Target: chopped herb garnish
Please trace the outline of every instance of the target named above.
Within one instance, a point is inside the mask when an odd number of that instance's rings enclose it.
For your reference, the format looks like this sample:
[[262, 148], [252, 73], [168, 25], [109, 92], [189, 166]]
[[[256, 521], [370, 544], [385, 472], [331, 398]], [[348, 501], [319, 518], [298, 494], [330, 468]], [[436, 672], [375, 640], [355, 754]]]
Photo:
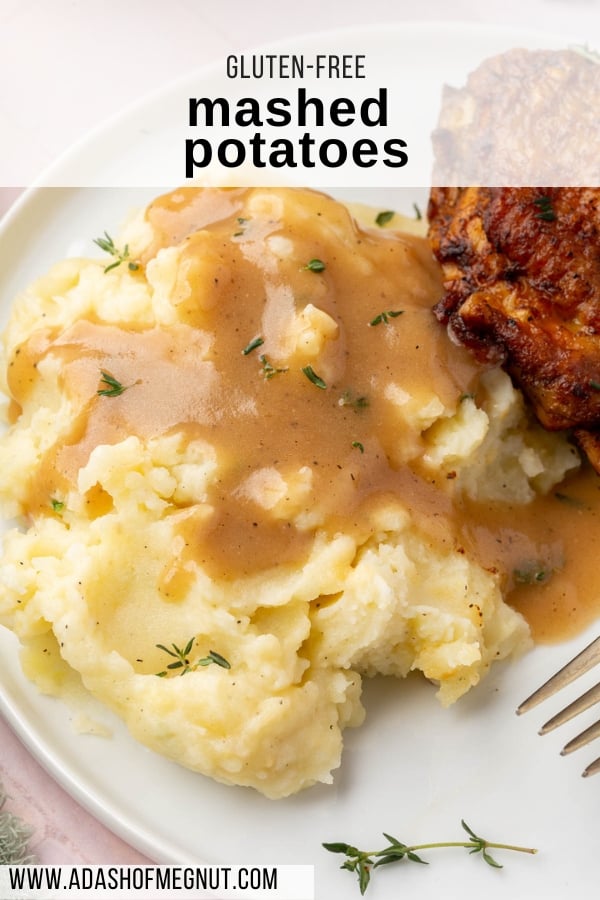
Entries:
[[262, 372], [266, 380], [272, 379], [275, 375], [287, 372], [289, 370], [286, 368], [276, 368], [270, 363], [265, 355], [261, 355], [259, 358], [262, 366]]
[[522, 584], [532, 585], [545, 583], [550, 577], [552, 573], [545, 567], [537, 563], [526, 564], [519, 568], [513, 570], [513, 575], [516, 582]]
[[312, 366], [309, 365], [302, 368], [302, 371], [308, 379], [310, 381], [316, 386], [321, 389], [325, 390], [327, 386], [324, 380], [313, 370]]
[[324, 262], [317, 258], [312, 258], [303, 268], [306, 270], [314, 272], [319, 273], [324, 271], [326, 267]]
[[386, 210], [378, 213], [375, 219], [375, 223], [380, 227], [383, 227], [387, 224], [394, 218], [395, 212], [392, 210]]
[[483, 859], [490, 867], [499, 869], [503, 866], [489, 853], [490, 849], [511, 851], [532, 854], [536, 853], [536, 849], [509, 844], [489, 841], [475, 834], [463, 819], [460, 823], [470, 839], [462, 841], [449, 841], [408, 845], [401, 842], [391, 835], [383, 833], [388, 845], [379, 851], [362, 851], [351, 845], [343, 842], [323, 843], [323, 847], [330, 852], [345, 855], [346, 859], [340, 868], [357, 874], [360, 893], [364, 895], [375, 869], [381, 866], [406, 860], [422, 864], [428, 864], [417, 852], [442, 848], [465, 848], [472, 854], [480, 853]]
[[165, 670], [155, 674], [159, 677], [165, 677], [169, 674], [178, 671], [179, 675], [184, 675], [192, 671], [201, 666], [207, 666], [213, 663], [223, 668], [230, 669], [231, 665], [224, 657], [213, 650], [209, 651], [208, 655], [197, 660], [193, 664], [189, 658], [195, 641], [193, 636], [183, 649], [179, 647], [175, 644], [171, 644], [171, 649], [162, 644], [156, 644], [155, 646], [166, 653], [176, 661], [168, 664]]
[[590, 380], [589, 383], [591, 389], [600, 391], [600, 382], [599, 382], [595, 380]]
[[257, 336], [247, 344], [247, 346], [241, 351], [243, 355], [247, 355], [259, 347], [264, 343], [264, 338]]
[[403, 314], [404, 310], [389, 310], [382, 312], [376, 316], [369, 322], [369, 326], [376, 326], [382, 323], [388, 324], [390, 318], [396, 318]]
[[115, 397], [121, 395], [127, 388], [115, 378], [105, 371], [101, 371], [101, 383], [106, 386], [97, 390], [98, 396]]
[[543, 195], [534, 199], [534, 204], [538, 207], [539, 211], [536, 215], [536, 218], [546, 221], [553, 221], [557, 218], [553, 208], [551, 199], [548, 195]]
[[242, 236], [245, 232], [244, 226], [249, 222], [249, 218], [239, 217], [237, 219], [238, 224], [243, 227], [232, 235], [235, 237]]
[[54, 512], [59, 513], [63, 511], [65, 505], [64, 502], [59, 500], [55, 498], [51, 498], [51, 506]]
[[356, 396], [351, 390], [346, 390], [339, 399], [338, 404], [341, 406], [349, 406], [357, 410], [366, 408], [370, 405], [367, 397], [363, 395]]
[[127, 243], [122, 250], [118, 250], [111, 236], [105, 230], [104, 237], [94, 239], [94, 243], [102, 250], [115, 258], [113, 262], [108, 265], [103, 269], [105, 273], [117, 267], [127, 260], [130, 271], [135, 271], [139, 269], [139, 263], [129, 259], [129, 248]]
[[579, 509], [585, 509], [586, 505], [583, 501], [578, 498], [571, 495], [556, 491], [554, 494], [554, 498], [568, 506]]
[[352, 443], [352, 447], [359, 450], [362, 453], [364, 453], [364, 445], [359, 441], [353, 441]]
[[418, 220], [422, 220], [423, 216], [421, 211], [419, 207], [416, 203], [413, 203], [413, 207], [415, 214], [415, 218]]

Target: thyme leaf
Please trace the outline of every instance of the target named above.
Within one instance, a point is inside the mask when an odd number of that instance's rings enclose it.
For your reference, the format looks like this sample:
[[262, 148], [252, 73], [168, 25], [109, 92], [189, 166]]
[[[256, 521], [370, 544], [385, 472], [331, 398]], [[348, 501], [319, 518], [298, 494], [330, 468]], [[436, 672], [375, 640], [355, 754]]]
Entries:
[[325, 263], [321, 260], [317, 258], [313, 258], [303, 267], [304, 269], [312, 272], [319, 273], [324, 271], [326, 267]]
[[547, 195], [543, 195], [534, 199], [534, 204], [538, 207], [539, 211], [536, 215], [536, 218], [546, 221], [552, 221], [556, 220], [556, 215], [552, 203], [552, 199]]
[[308, 365], [304, 367], [303, 366], [302, 371], [309, 381], [319, 388], [323, 390], [327, 388], [326, 382], [313, 370], [312, 366]]
[[264, 342], [264, 338], [257, 336], [247, 344], [245, 348], [241, 351], [243, 355], [248, 355], [254, 350], [261, 346]]
[[196, 665], [201, 666], [206, 666], [213, 663], [225, 669], [230, 669], [231, 665], [228, 660], [216, 651], [210, 650], [207, 656], [199, 659]]
[[387, 224], [394, 218], [395, 212], [392, 210], [385, 210], [378, 213], [375, 218], [375, 222], [378, 227], [383, 227]]

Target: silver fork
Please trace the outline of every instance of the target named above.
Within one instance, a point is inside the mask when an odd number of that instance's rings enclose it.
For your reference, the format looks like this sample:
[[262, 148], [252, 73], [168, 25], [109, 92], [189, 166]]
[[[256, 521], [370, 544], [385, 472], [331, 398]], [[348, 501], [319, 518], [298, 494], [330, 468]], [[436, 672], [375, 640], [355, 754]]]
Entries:
[[[517, 714], [521, 715], [550, 697], [588, 671], [600, 662], [600, 637], [598, 637], [557, 672], [517, 707]], [[587, 691], [546, 722], [539, 731], [541, 735], [545, 734], [562, 725], [600, 701], [600, 683]], [[589, 743], [600, 735], [600, 719], [567, 743], [561, 751], [561, 755], [566, 755]], [[582, 775], [588, 777], [600, 771], [600, 757], [585, 768]]]

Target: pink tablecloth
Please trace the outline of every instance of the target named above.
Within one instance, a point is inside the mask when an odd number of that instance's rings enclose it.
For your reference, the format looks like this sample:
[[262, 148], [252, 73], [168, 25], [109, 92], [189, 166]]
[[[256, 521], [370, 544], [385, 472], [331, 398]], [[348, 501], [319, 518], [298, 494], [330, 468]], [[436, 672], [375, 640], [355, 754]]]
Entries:
[[99, 823], [58, 786], [22, 745], [7, 724], [0, 717], [0, 780], [8, 797], [5, 808], [34, 828], [29, 848], [42, 864], [143, 864], [150, 861], [122, 841]]

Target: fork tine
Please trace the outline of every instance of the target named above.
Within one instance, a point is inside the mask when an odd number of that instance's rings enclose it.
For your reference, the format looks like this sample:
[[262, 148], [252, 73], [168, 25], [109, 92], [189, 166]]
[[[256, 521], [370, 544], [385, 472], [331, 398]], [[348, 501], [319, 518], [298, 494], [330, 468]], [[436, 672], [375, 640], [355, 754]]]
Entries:
[[600, 772], [600, 757], [586, 767], [582, 774], [582, 777], [588, 777], [597, 773]]
[[600, 661], [600, 637], [598, 637], [525, 700], [520, 705], [517, 709], [517, 714], [520, 715], [536, 706], [589, 670]]
[[596, 738], [600, 736], [600, 721], [598, 721], [587, 728], [573, 739], [569, 741], [561, 751], [561, 755], [566, 755], [586, 745]]
[[591, 688], [546, 722], [539, 731], [540, 736], [545, 734], [565, 723], [600, 701], [600, 683]]

